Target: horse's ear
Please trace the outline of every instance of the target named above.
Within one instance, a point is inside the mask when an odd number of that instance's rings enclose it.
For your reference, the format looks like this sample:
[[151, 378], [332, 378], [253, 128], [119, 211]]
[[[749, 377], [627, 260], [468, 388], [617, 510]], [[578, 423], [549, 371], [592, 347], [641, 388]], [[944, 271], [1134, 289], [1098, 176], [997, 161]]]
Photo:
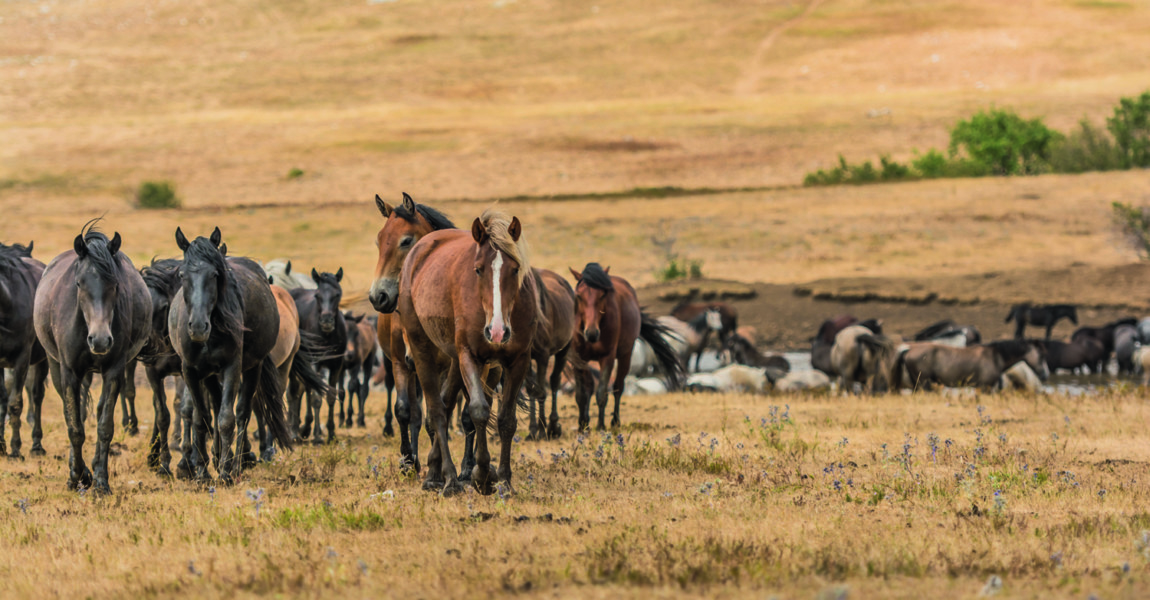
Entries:
[[74, 250], [79, 257], [83, 257], [87, 255], [88, 250], [82, 235], [77, 235], [74, 241]]
[[403, 191], [403, 207], [407, 210], [412, 214], [416, 214], [416, 206], [415, 202], [410, 195]]
[[292, 264], [290, 260], [289, 259], [286, 263], [285, 268], [285, 275], [289, 275], [291, 274]]
[[222, 240], [222, 234], [219, 228], [215, 227], [209, 239], [214, 246], [219, 247]]
[[385, 219], [389, 217], [393, 209], [377, 194], [375, 196], [375, 202], [378, 209], [382, 215]]
[[610, 268], [612, 267], [608, 266], [604, 269], [604, 273], [607, 274], [609, 274]]
[[28, 254], [31, 255], [33, 251], [34, 245], [34, 241], [30, 241], [27, 247]]
[[270, 275], [267, 277], [269, 285], [270, 284], [274, 284], [274, 278]]
[[485, 243], [487, 240], [488, 235], [479, 218], [477, 218], [473, 221], [472, 230], [473, 237], [477, 244], [481, 245]]
[[180, 250], [186, 252], [190, 245], [190, 244], [186, 237], [178, 226], [175, 235], [176, 243]]
[[316, 269], [313, 267], [311, 274], [312, 279], [317, 283], [320, 283], [320, 276]]
[[340, 267], [335, 275], [336, 281], [341, 283], [343, 275], [343, 271], [342, 267]]
[[116, 231], [111, 241], [109, 242], [108, 247], [109, 250], [113, 256], [118, 253], [121, 246], [122, 240], [120, 234]]
[[577, 271], [570, 267], [569, 266], [569, 270], [577, 282], [581, 281], [582, 277], [581, 273]]
[[513, 217], [511, 222], [508, 227], [508, 232], [511, 237], [513, 241], [518, 242], [522, 232], [522, 226], [520, 222], [517, 217]]
[[226, 243], [222, 243], [219, 248], [221, 255], [226, 257], [228, 252], [228, 249]]

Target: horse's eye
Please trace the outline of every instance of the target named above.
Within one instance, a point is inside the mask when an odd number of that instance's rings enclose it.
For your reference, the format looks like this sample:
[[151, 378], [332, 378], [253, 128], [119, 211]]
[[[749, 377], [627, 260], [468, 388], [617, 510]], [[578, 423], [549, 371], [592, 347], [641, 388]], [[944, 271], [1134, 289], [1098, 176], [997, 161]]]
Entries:
[[475, 267], [475, 273], [478, 275], [482, 273], [482, 267]]
[[410, 247], [414, 242], [414, 238], [411, 236], [407, 236], [400, 241], [399, 248], [405, 248]]

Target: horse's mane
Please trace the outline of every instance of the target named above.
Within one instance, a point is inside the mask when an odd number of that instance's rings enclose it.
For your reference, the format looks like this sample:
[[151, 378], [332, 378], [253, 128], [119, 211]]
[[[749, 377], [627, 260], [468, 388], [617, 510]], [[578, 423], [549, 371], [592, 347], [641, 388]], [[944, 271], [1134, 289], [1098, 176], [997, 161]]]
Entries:
[[522, 287], [526, 277], [533, 272], [529, 263], [529, 250], [525, 240], [522, 236], [516, 242], [511, 236], [508, 229], [512, 221], [509, 215], [490, 207], [481, 214], [480, 221], [489, 238], [492, 245], [498, 250], [506, 254], [519, 265], [517, 287]]
[[586, 265], [581, 275], [580, 282], [585, 284], [592, 288], [607, 292], [614, 290], [613, 282], [609, 276], [599, 263], [595, 262], [591, 262]]
[[219, 322], [212, 322], [214, 326], [236, 339], [243, 338], [244, 302], [234, 275], [217, 247], [208, 238], [198, 237], [186, 249], [182, 269], [198, 263], [206, 264], [214, 270], [220, 281], [218, 288], [215, 309], [220, 314]]
[[87, 258], [97, 274], [103, 281], [111, 283], [116, 281], [118, 276], [118, 261], [108, 247], [109, 240], [105, 234], [95, 229], [97, 223], [100, 219], [96, 219], [86, 224], [82, 230], [83, 240], [88, 249]]
[[170, 297], [178, 291], [181, 285], [179, 269], [183, 261], [179, 259], [163, 259], [157, 260], [153, 258], [150, 265], [141, 268], [140, 272], [147, 287], [161, 291]]
[[318, 284], [321, 283], [329, 285], [337, 289], [342, 291], [341, 283], [337, 280], [334, 274], [326, 272], [318, 273], [317, 271], [319, 281], [315, 282]]
[[[456, 229], [456, 227], [451, 220], [442, 213], [435, 209], [423, 204], [415, 204], [415, 213], [426, 219], [431, 226], [433, 230]], [[416, 224], [416, 214], [413, 214], [403, 203], [393, 209], [394, 214], [400, 218], [412, 224]]]
[[24, 268], [24, 264], [22, 259], [30, 256], [26, 251], [27, 249], [23, 246], [18, 244], [6, 245], [0, 242], [0, 272], [10, 273]]

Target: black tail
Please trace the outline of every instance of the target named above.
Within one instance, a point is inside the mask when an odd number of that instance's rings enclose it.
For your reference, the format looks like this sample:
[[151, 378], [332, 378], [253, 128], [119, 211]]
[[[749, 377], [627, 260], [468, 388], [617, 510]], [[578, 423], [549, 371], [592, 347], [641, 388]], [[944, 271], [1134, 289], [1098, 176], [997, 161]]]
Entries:
[[261, 362], [257, 387], [253, 400], [253, 410], [263, 421], [274, 438], [279, 444], [281, 448], [290, 449], [292, 445], [291, 434], [285, 416], [285, 412], [283, 404], [283, 389], [280, 382], [278, 369], [270, 357], [265, 357]]
[[301, 331], [301, 342], [300, 347], [292, 363], [289, 377], [300, 380], [306, 390], [315, 392], [323, 396], [327, 395], [329, 387], [316, 370], [314, 366], [317, 362], [327, 357], [323, 354], [326, 347], [318, 336], [310, 333]]
[[647, 342], [655, 354], [657, 360], [663, 371], [669, 390], [676, 390], [681, 388], [685, 379], [685, 367], [667, 341], [666, 337], [675, 335], [673, 331], [659, 323], [645, 312], [641, 312], [640, 338]]

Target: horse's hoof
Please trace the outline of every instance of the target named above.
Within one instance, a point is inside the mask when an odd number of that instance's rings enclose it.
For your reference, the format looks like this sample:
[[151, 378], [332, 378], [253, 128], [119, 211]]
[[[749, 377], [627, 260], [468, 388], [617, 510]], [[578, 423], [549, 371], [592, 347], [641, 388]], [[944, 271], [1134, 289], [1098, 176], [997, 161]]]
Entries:
[[218, 479], [218, 484], [225, 487], [231, 487], [236, 482], [230, 473], [221, 473]]
[[548, 429], [548, 434], [549, 438], [554, 439], [560, 438], [562, 435], [562, 429], [561, 425], [557, 422], [552, 422]]
[[8, 460], [19, 461], [23, 461], [24, 459], [23, 455], [19, 451], [18, 449], [13, 449], [7, 456]]
[[501, 499], [513, 498], [516, 494], [514, 489], [509, 480], [504, 480], [497, 483], [495, 488]]
[[158, 477], [165, 478], [173, 478], [173, 473], [168, 465], [158, 465], [154, 470], [154, 472]]
[[454, 479], [448, 481], [443, 487], [441, 493], [443, 497], [447, 498], [462, 494], [465, 492], [465, 486], [458, 480]]
[[383, 435], [386, 437], [394, 437], [394, 428], [389, 422], [383, 429]]
[[426, 479], [423, 483], [421, 488], [425, 491], [436, 492], [440, 492], [444, 488], [445, 482], [441, 480]]
[[30, 451], [30, 454], [37, 457], [46, 456], [47, 454], [46, 450], [41, 446], [37, 444], [32, 447]]
[[182, 459], [177, 463], [176, 472], [176, 478], [179, 480], [189, 480], [193, 479], [194, 475], [191, 469], [188, 465], [186, 459]]
[[361, 429], [366, 428], [366, 424], [364, 420], [362, 419], [356, 421], [356, 427], [360, 428]]
[[100, 496], [108, 496], [112, 494], [112, 491], [107, 481], [100, 480], [96, 482], [92, 490], [95, 495]]
[[491, 481], [490, 475], [489, 474], [485, 476], [474, 476], [471, 482], [474, 488], [482, 495], [492, 495], [495, 491], [495, 487]]
[[618, 419], [612, 419], [611, 426], [611, 430], [618, 429], [621, 425], [621, 421]]
[[261, 455], [261, 460], [268, 463], [273, 462], [276, 452], [274, 448], [264, 450]]
[[259, 462], [257, 457], [254, 452], [245, 452], [241, 457], [240, 464], [245, 468], [250, 468], [256, 466]]
[[130, 436], [136, 436], [139, 434], [139, 430], [138, 426], [134, 425], [133, 425], [127, 428], [127, 434]]
[[317, 446], [321, 446], [326, 444], [321, 435], [316, 435], [310, 440], [312, 445]]

